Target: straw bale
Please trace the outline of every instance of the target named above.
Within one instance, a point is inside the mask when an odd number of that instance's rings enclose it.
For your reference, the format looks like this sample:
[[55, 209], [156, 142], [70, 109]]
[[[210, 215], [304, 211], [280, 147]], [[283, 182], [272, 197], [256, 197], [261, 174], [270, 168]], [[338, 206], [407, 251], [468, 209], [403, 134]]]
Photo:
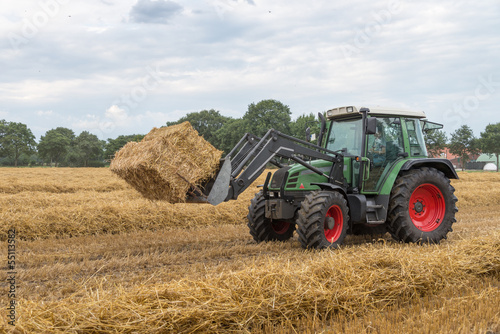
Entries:
[[215, 176], [219, 167], [219, 163], [222, 153], [201, 137], [188, 121], [184, 123], [168, 127], [152, 129], [141, 142], [129, 142], [116, 154], [110, 165], [111, 170], [141, 193], [145, 198], [153, 200], [163, 200], [173, 203], [180, 203], [185, 202], [186, 195], [190, 188], [195, 187], [201, 188], [204, 182]]

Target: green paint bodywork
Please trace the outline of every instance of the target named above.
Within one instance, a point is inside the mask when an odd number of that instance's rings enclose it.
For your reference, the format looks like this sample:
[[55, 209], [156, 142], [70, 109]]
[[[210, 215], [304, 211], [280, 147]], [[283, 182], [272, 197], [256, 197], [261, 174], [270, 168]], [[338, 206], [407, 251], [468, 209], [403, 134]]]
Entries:
[[[328, 182], [327, 178], [314, 172], [299, 164], [293, 164], [289, 170], [289, 176], [285, 188], [286, 191], [303, 191], [308, 192], [321, 189], [315, 185], [311, 185], [311, 183], [323, 183]], [[392, 164], [388, 170], [378, 183], [382, 186], [378, 186], [379, 191], [374, 192], [360, 191], [364, 194], [374, 194], [389, 195], [401, 168], [408, 159], [401, 159]], [[353, 185], [352, 182], [352, 157], [344, 157], [344, 177], [349, 185]], [[320, 169], [326, 174], [328, 174], [331, 167], [331, 163], [324, 160], [316, 160], [311, 162], [311, 165]], [[269, 188], [270, 191], [279, 191], [279, 188]]]
[[[311, 184], [312, 183], [320, 183], [327, 182], [327, 178], [314, 172], [299, 164], [296, 164], [291, 166], [289, 170], [289, 175], [285, 190], [292, 191], [307, 191], [307, 192], [320, 189], [319, 187]], [[311, 162], [311, 165], [322, 170], [325, 174], [329, 174], [331, 166], [331, 162], [323, 160], [316, 160]], [[278, 190], [276, 189], [269, 189], [272, 190]], [[303, 188], [300, 188], [302, 184]]]

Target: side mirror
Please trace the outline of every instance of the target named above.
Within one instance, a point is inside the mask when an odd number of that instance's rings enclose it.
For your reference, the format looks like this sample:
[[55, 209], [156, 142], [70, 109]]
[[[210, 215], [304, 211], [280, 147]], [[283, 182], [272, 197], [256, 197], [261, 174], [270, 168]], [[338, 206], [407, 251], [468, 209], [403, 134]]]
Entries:
[[377, 129], [377, 121], [376, 117], [369, 117], [371, 118], [367, 118], [366, 129], [366, 134], [370, 135], [371, 134], [375, 134]]
[[321, 123], [321, 127], [317, 143], [318, 146], [321, 146], [324, 134], [325, 134], [326, 130], [326, 120], [323, 114], [322, 113], [318, 113], [318, 117], [319, 117]]
[[306, 141], [309, 142], [311, 141], [311, 132], [310, 127], [307, 127], [305, 132], [306, 134]]
[[429, 132], [435, 130], [442, 129], [443, 127], [443, 125], [438, 123], [431, 122], [427, 120], [422, 120], [424, 121], [420, 121], [422, 129], [425, 132]]

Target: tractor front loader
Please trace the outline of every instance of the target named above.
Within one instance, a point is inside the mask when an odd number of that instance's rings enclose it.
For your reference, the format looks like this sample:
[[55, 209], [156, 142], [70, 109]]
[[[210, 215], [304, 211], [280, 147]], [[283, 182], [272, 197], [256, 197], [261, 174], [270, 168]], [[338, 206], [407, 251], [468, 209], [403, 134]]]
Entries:
[[[187, 196], [187, 202], [205, 202], [214, 205], [235, 199], [263, 173], [268, 162], [280, 168], [272, 175], [268, 173], [265, 183], [251, 202], [248, 215], [248, 227], [253, 238], [258, 242], [276, 240], [283, 241], [291, 238], [296, 229], [300, 243], [305, 248], [335, 248], [341, 245], [347, 234], [378, 234], [388, 232], [398, 241], [424, 243], [438, 243], [451, 231], [455, 218], [457, 199], [449, 180], [459, 178], [449, 160], [428, 158], [422, 132], [442, 128], [440, 124], [427, 121], [424, 112], [376, 108], [359, 108], [351, 106], [328, 110], [325, 115], [320, 113], [321, 128], [316, 145], [270, 129], [262, 139], [247, 133], [222, 161], [217, 176], [205, 184], [203, 188], [192, 189]], [[277, 158], [289, 159], [296, 164], [283, 166]]]

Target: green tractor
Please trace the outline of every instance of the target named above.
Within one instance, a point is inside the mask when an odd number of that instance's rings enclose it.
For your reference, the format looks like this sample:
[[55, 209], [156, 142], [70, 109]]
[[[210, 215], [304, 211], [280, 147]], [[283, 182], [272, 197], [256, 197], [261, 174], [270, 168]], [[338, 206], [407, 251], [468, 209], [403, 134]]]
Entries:
[[[248, 217], [248, 226], [254, 241], [289, 240], [296, 230], [303, 248], [335, 248], [341, 245], [347, 234], [378, 234], [389, 232], [397, 241], [423, 243], [439, 243], [452, 229], [455, 218], [457, 199], [449, 179], [459, 179], [449, 160], [428, 158], [422, 132], [443, 128], [440, 124], [427, 121], [423, 112], [382, 108], [360, 108], [349, 106], [328, 110], [324, 115], [320, 113], [321, 130], [316, 144], [294, 138], [271, 129], [262, 139], [247, 133], [229, 154], [223, 159], [217, 176], [205, 185], [203, 193], [192, 193], [187, 200], [193, 202], [207, 202], [216, 205], [221, 202], [236, 199], [264, 170], [269, 162], [280, 168], [273, 174], [269, 173], [264, 184], [251, 202]], [[283, 166], [276, 157], [294, 161], [293, 165]]]

